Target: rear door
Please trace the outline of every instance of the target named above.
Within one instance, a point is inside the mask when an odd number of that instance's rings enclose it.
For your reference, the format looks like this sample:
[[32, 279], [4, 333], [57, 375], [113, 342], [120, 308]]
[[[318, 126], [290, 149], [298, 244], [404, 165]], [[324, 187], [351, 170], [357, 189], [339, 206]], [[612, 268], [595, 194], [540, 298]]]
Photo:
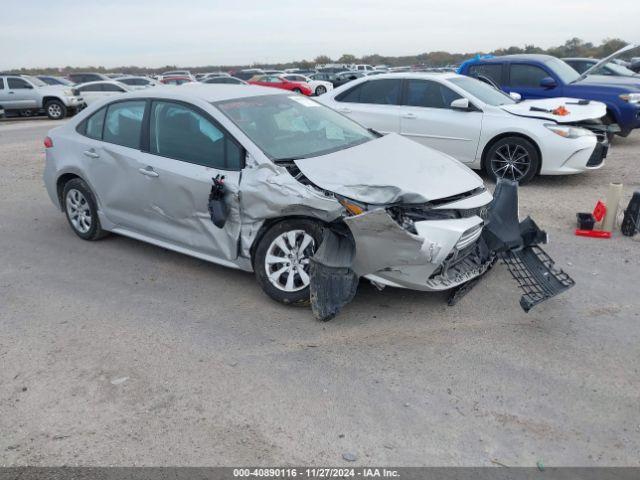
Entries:
[[365, 81], [356, 85], [335, 98], [337, 103], [336, 110], [350, 117], [366, 127], [374, 129], [381, 133], [400, 133], [400, 101], [402, 90], [402, 79], [374, 79]]
[[417, 142], [444, 152], [465, 163], [474, 162], [481, 129], [483, 112], [476, 110], [465, 111], [451, 108], [451, 102], [462, 97], [447, 86], [434, 80], [412, 79], [407, 79], [405, 83], [405, 91], [400, 119], [400, 133], [405, 136]]
[[[137, 154], [137, 163], [131, 182], [140, 201], [134, 207], [142, 217], [138, 229], [157, 239], [204, 254], [229, 260], [236, 259], [240, 224], [237, 217], [234, 222], [231, 217], [238, 216], [238, 190], [240, 175], [244, 162], [244, 149], [209, 114], [190, 104], [166, 100], [152, 100], [148, 115], [148, 144], [143, 147], [144, 151]], [[218, 174], [224, 176], [225, 189], [231, 193], [225, 199], [231, 215], [224, 228], [218, 228], [212, 222], [208, 208], [208, 202], [213, 180]]]

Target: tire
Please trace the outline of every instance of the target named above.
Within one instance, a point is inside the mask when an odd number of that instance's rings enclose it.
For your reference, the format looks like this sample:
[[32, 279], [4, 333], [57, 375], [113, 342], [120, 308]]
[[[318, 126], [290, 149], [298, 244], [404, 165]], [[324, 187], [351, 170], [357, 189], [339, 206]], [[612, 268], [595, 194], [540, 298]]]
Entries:
[[327, 92], [327, 90], [325, 86], [324, 86], [321, 85], [316, 88], [315, 93], [316, 96], [319, 96]]
[[300, 94], [302, 93], [300, 89], [299, 88], [295, 88], [291, 91], [294, 93]]
[[540, 157], [536, 148], [531, 141], [518, 136], [509, 136], [499, 140], [492, 145], [487, 152], [484, 163], [484, 170], [493, 181], [497, 181], [498, 177], [506, 178], [512, 180], [516, 180], [522, 185], [528, 183], [538, 173], [540, 166]]
[[97, 212], [97, 205], [93, 194], [87, 184], [81, 178], [75, 178], [68, 181], [64, 186], [62, 196], [62, 204], [69, 224], [76, 235], [85, 240], [92, 241], [101, 239], [109, 233], [101, 228]]
[[[611, 114], [607, 114], [602, 120], [602, 123], [607, 126], [611, 125], [615, 123], [616, 123], [614, 118], [613, 118]], [[613, 140], [616, 134], [614, 133], [607, 132], [607, 139], [610, 144]]]
[[67, 114], [67, 109], [65, 105], [61, 101], [57, 100], [49, 100], [45, 105], [45, 110], [47, 115], [49, 119], [54, 120], [59, 120], [65, 118]]
[[[309, 280], [310, 259], [322, 240], [322, 226], [317, 222], [306, 219], [287, 219], [279, 222], [270, 227], [260, 240], [255, 251], [253, 264], [257, 281], [268, 296], [281, 303], [299, 305], [308, 305], [310, 297]], [[300, 252], [299, 247], [306, 247]]]

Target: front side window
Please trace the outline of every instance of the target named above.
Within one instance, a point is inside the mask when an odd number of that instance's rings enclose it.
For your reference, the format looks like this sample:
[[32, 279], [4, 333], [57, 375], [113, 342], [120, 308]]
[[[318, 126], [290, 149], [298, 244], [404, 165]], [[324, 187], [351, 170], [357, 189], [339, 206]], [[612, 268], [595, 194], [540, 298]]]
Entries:
[[462, 97], [451, 89], [437, 82], [424, 80], [416, 80], [412, 79], [407, 81], [406, 105], [411, 106], [434, 108], [449, 108], [453, 101]]
[[537, 66], [522, 64], [512, 64], [510, 67], [510, 85], [514, 87], [535, 88], [540, 87], [541, 81], [545, 78], [550, 76], [545, 70]]
[[284, 95], [265, 95], [218, 102], [214, 104], [247, 135], [271, 160], [278, 161], [314, 157], [355, 146], [376, 138], [371, 132], [349, 119], [307, 97]]
[[4, 88], [4, 79], [0, 78], [0, 90], [3, 90]]
[[193, 109], [178, 103], [159, 101], [153, 101], [150, 119], [150, 153], [209, 167], [230, 170], [238, 170], [242, 168], [242, 149], [222, 131], [207, 118]]
[[26, 81], [22, 79], [18, 78], [13, 78], [11, 77], [7, 79], [8, 81], [8, 87], [10, 90], [13, 89], [32, 89], [33, 87]]
[[358, 84], [352, 89], [351, 89], [335, 98], [338, 101], [356, 103], [398, 105], [400, 100], [402, 81], [398, 79], [381, 79], [379, 80], [373, 80]]
[[103, 141], [133, 148], [139, 148], [140, 142], [140, 135], [146, 102], [144, 101], [126, 101], [109, 104], [105, 120]]

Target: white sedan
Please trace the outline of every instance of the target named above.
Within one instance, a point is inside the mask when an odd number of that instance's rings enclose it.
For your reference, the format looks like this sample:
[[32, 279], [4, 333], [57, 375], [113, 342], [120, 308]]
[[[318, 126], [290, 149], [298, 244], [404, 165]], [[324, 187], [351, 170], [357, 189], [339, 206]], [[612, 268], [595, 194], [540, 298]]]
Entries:
[[87, 105], [92, 103], [114, 95], [120, 95], [127, 92], [132, 91], [132, 88], [118, 81], [94, 81], [77, 85], [75, 89], [79, 90]]
[[116, 78], [115, 80], [128, 86], [133, 90], [140, 90], [144, 89], [158, 86], [163, 85], [155, 80], [151, 78], [140, 76], [127, 76], [125, 77]]
[[304, 75], [296, 74], [285, 74], [280, 76], [287, 80], [297, 82], [303, 82], [308, 84], [312, 90], [315, 96], [319, 96], [324, 94], [329, 91], [333, 90], [333, 84], [328, 81], [314, 80]]
[[608, 148], [604, 126], [600, 120], [606, 113], [606, 106], [599, 102], [590, 102], [566, 98], [519, 101], [476, 79], [455, 74], [400, 73], [364, 77], [353, 81], [319, 98], [318, 101], [381, 133], [396, 132], [427, 146], [441, 150], [474, 169], [484, 169], [492, 179], [502, 177], [526, 183], [537, 174], [556, 175], [577, 173], [602, 167]]

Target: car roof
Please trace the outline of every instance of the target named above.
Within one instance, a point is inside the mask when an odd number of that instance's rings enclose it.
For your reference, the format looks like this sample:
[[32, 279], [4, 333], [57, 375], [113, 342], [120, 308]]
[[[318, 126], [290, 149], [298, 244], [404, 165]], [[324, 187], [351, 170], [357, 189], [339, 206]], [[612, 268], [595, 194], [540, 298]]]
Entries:
[[86, 82], [75, 85], [76, 88], [79, 87], [96, 84], [112, 84], [120, 86], [125, 86], [123, 87], [128, 88], [128, 86], [116, 80], [96, 80], [98, 81], [94, 81]]
[[506, 60], [513, 61], [535, 61], [543, 63], [555, 58], [557, 58], [550, 55], [540, 54], [515, 54], [511, 55], [498, 56], [489, 58], [483, 58], [479, 59], [477, 63], [500, 63]]
[[208, 84], [194, 82], [177, 88], [155, 87], [126, 94], [128, 98], [141, 97], [145, 98], [150, 97], [189, 101], [196, 100], [200, 100], [209, 103], [265, 95], [291, 95], [290, 91], [280, 89], [250, 85]]
[[570, 60], [588, 61], [595, 62], [599, 61], [598, 59], [585, 57], [564, 57], [561, 59], [565, 61], [568, 60], [572, 61]]
[[447, 80], [455, 78], [468, 78], [468, 77], [452, 72], [396, 72], [394, 73], [383, 73], [371, 76], [366, 76], [361, 78], [373, 79], [372, 80], [392, 78], [409, 79], [443, 79]]

